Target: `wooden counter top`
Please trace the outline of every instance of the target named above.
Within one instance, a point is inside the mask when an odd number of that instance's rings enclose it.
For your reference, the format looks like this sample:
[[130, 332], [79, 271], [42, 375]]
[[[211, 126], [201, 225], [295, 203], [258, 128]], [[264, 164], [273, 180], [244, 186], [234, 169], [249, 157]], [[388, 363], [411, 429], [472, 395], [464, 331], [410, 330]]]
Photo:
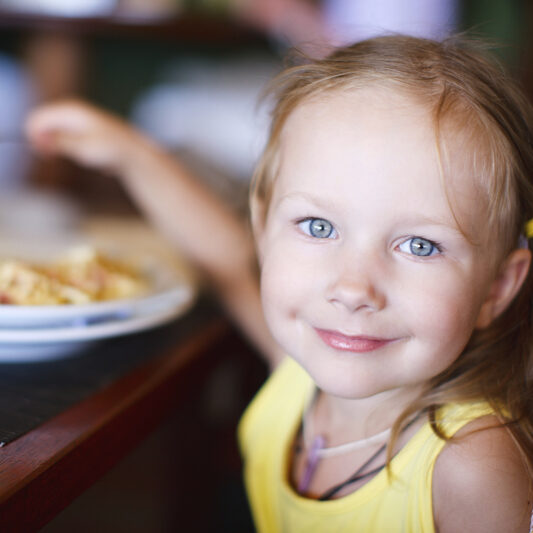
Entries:
[[223, 316], [217, 314], [206, 317], [201, 326], [184, 333], [179, 340], [95, 393], [0, 449], [0, 522], [3, 533], [36, 531], [49, 521], [75, 498], [98, 479], [160, 423], [171, 410], [181, 405], [210, 369], [224, 354], [237, 349], [242, 342]]

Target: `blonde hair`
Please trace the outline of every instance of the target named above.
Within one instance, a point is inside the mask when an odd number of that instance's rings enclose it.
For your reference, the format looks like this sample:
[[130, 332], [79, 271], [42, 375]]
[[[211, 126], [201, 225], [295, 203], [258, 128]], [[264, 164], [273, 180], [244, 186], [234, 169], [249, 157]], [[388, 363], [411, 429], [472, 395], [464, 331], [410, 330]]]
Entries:
[[[487, 56], [482, 45], [461, 37], [452, 37], [441, 42], [397, 35], [370, 39], [336, 50], [327, 58], [308, 61], [288, 68], [278, 76], [270, 90], [275, 97], [270, 136], [253, 178], [251, 192], [252, 215], [259, 219], [266, 217], [277, 173], [280, 139], [286, 121], [295, 108], [310, 99], [326, 97], [331, 93], [373, 86], [382, 86], [412, 96], [431, 113], [434, 121], [438, 151], [445, 172], [447, 162], [454, 152], [446, 144], [443, 128], [451, 128], [463, 137], [472, 153], [470, 164], [486, 201], [487, 229], [499, 245], [498, 261], [502, 261], [517, 245], [528, 220], [533, 217], [533, 110], [527, 99], [501, 67]], [[449, 403], [485, 400], [490, 403], [521, 449], [529, 469], [533, 473], [533, 343], [531, 306], [533, 295], [533, 276], [530, 272], [520, 292], [506, 311], [484, 330], [476, 330], [462, 353], [450, 367], [429, 382], [420, 398], [406, 409], [396, 422], [389, 450], [390, 459], [396, 437], [414, 413], [425, 409], [433, 415], [439, 406]], [[441, 437], [446, 438], [433, 416], [433, 428]]]

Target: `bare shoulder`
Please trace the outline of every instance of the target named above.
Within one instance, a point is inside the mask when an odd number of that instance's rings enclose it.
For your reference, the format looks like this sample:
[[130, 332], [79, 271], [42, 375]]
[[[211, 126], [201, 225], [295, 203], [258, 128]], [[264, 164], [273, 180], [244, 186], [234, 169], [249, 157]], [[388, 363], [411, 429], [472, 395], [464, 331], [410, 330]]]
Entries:
[[434, 517], [438, 533], [447, 533], [461, 531], [476, 532], [529, 532], [531, 506], [530, 481], [526, 467], [519, 451], [507, 429], [501, 427], [495, 416], [486, 416], [470, 423], [457, 434], [457, 440], [446, 444], [436, 461], [433, 479], [433, 495]]

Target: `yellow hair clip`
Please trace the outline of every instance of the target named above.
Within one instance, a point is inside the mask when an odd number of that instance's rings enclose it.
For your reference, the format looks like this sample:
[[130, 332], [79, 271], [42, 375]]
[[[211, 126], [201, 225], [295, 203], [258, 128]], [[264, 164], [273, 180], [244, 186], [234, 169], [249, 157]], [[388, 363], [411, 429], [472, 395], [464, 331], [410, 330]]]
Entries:
[[530, 219], [525, 225], [525, 234], [528, 239], [533, 238], [533, 219]]

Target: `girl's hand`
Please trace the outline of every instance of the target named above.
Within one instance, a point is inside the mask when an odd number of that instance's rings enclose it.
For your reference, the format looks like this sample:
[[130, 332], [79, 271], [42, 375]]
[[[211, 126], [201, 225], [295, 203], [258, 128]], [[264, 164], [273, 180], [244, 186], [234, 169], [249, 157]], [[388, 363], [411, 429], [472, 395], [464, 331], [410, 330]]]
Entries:
[[82, 101], [67, 100], [56, 103], [48, 104], [34, 110], [29, 116], [25, 127], [28, 138], [35, 149], [43, 154], [65, 156], [82, 165], [121, 174], [123, 169], [135, 154], [141, 138], [138, 132], [121, 119]]
[[167, 154], [148, 138], [119, 118], [86, 103], [78, 101], [63, 101], [36, 109], [29, 117], [25, 128], [30, 141], [39, 152], [46, 154], [66, 156], [83, 165], [115, 173], [140, 209], [171, 243], [177, 246], [183, 255], [208, 278], [229, 313], [245, 333], [266, 356], [267, 360], [273, 367], [281, 357], [277, 345], [270, 335], [262, 314], [257, 277], [253, 260], [254, 248], [246, 224], [197, 179], [179, 160]]

